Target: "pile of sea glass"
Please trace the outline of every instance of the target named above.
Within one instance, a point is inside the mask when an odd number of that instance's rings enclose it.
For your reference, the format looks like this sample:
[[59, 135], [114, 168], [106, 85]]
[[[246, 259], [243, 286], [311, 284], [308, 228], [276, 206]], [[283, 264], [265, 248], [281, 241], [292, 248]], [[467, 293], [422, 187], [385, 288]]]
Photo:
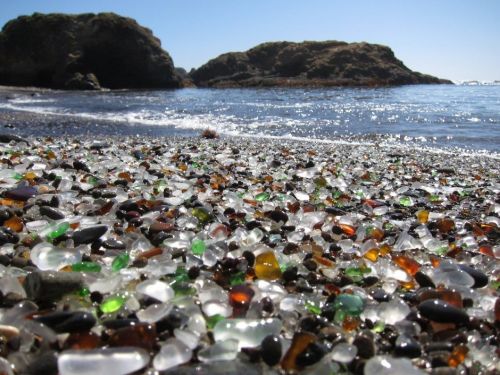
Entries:
[[392, 146], [300, 143], [289, 141], [226, 139], [60, 139], [42, 138], [0, 144], [0, 374], [126, 374], [130, 373], [221, 374], [301, 373], [314, 374], [493, 374], [500, 370], [498, 360], [499, 323], [500, 189], [499, 158]]

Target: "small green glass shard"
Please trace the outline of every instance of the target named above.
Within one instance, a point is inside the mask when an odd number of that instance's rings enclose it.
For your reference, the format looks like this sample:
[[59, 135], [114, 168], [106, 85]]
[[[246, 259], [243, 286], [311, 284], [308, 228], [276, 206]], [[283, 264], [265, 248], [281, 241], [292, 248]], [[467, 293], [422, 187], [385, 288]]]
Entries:
[[130, 260], [130, 256], [126, 253], [123, 253], [114, 258], [111, 267], [112, 271], [116, 272], [128, 266]]
[[219, 321], [224, 320], [224, 317], [218, 314], [211, 316], [206, 318], [207, 327], [210, 329], [213, 329], [214, 327]]
[[54, 239], [59, 237], [63, 235], [67, 232], [70, 227], [69, 223], [65, 222], [61, 223], [52, 231], [46, 235], [46, 239], [49, 241], [53, 241]]
[[93, 262], [80, 262], [72, 265], [71, 266], [71, 270], [74, 272], [100, 272], [102, 267], [98, 264]]
[[124, 298], [120, 296], [116, 296], [106, 299], [100, 306], [100, 310], [104, 313], [113, 313], [121, 309], [125, 302], [125, 298]]
[[200, 239], [194, 239], [191, 245], [191, 249], [194, 255], [202, 256], [206, 249], [206, 245], [204, 241]]

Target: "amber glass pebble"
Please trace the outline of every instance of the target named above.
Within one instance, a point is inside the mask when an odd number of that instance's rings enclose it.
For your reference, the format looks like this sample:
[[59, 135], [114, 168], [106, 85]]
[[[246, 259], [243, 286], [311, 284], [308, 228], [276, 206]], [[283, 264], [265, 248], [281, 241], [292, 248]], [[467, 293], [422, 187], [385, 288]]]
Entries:
[[459, 365], [464, 361], [469, 350], [468, 350], [467, 346], [466, 346], [462, 344], [455, 347], [450, 355], [449, 359], [448, 360], [448, 365], [451, 367], [455, 368]]
[[37, 175], [33, 172], [30, 171], [30, 172], [25, 173], [24, 178], [24, 179], [29, 180], [33, 180], [37, 178]]
[[370, 238], [380, 242], [381, 241], [383, 240], [384, 236], [384, 232], [382, 229], [374, 227], [372, 227], [367, 230], [367, 238]]
[[420, 210], [416, 212], [416, 216], [418, 221], [422, 224], [426, 224], [428, 221], [429, 216], [429, 212], [426, 210]]
[[348, 315], [347, 315], [342, 322], [342, 328], [346, 331], [350, 332], [356, 330], [358, 327], [360, 323], [360, 322], [359, 318]]
[[369, 250], [363, 255], [364, 258], [369, 260], [372, 262], [376, 262], [379, 256], [380, 251], [376, 248], [373, 248]]
[[281, 276], [281, 270], [278, 262], [273, 252], [269, 251], [258, 255], [255, 260], [255, 266], [254, 268], [256, 276], [260, 279], [267, 280], [278, 280]]
[[290, 347], [283, 358], [281, 364], [282, 369], [288, 372], [295, 370], [297, 370], [297, 366], [296, 361], [297, 356], [301, 354], [309, 345], [317, 340], [317, 338], [314, 334], [306, 332], [298, 332], [294, 334], [292, 342]]
[[395, 264], [396, 264], [406, 272], [410, 275], [413, 276], [418, 272], [420, 268], [420, 264], [418, 262], [411, 258], [407, 256], [403, 255], [393, 255], [392, 258]]
[[233, 316], [238, 317], [244, 315], [248, 309], [251, 301], [255, 293], [253, 289], [246, 285], [236, 285], [231, 288], [229, 292], [229, 302], [233, 309]]
[[439, 299], [444, 301], [458, 308], [462, 308], [463, 306], [462, 298], [460, 293], [456, 291], [443, 288], [441, 289], [432, 289], [423, 289], [419, 291], [417, 295], [420, 302], [431, 299]]
[[379, 254], [380, 256], [384, 256], [390, 253], [391, 251], [391, 247], [389, 245], [385, 244], [384, 244], [380, 246], [380, 250]]
[[88, 349], [93, 349], [98, 347], [102, 345], [101, 341], [100, 336], [93, 332], [89, 331], [85, 332], [79, 332], [71, 333], [65, 341], [64, 346], [67, 349], [81, 350]]
[[430, 261], [432, 266], [435, 268], [439, 267], [441, 261], [439, 257], [434, 256], [430, 255], [429, 258]]
[[4, 226], [9, 228], [15, 232], [19, 232], [18, 233], [22, 231], [24, 226], [23, 223], [23, 222], [19, 217], [15, 216], [13, 216], [4, 222]]
[[314, 255], [313, 258], [314, 261], [319, 265], [323, 267], [334, 267], [335, 265], [335, 263], [331, 260], [320, 256]]
[[125, 172], [120, 172], [118, 175], [118, 177], [129, 182], [133, 182], [133, 180], [130, 174], [131, 173]]
[[443, 234], [446, 234], [455, 229], [455, 223], [452, 219], [448, 218], [442, 218], [444, 219], [440, 219], [437, 223], [437, 227], [439, 231]]
[[108, 342], [111, 347], [133, 346], [143, 348], [149, 351], [153, 349], [155, 345], [157, 335], [155, 326], [153, 324], [145, 323], [136, 323], [136, 324], [121, 328], [111, 333]]

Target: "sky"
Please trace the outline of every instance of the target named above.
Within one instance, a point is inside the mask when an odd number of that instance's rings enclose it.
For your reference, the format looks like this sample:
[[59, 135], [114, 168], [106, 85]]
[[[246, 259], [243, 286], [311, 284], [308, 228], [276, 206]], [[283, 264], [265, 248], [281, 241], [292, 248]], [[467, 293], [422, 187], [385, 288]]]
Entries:
[[82, 1], [64, 0], [0, 0], [0, 26], [15, 17], [36, 12], [51, 13], [113, 12], [136, 19], [140, 24], [149, 28], [162, 42], [162, 46], [172, 57], [175, 64], [188, 70], [201, 65], [222, 53], [233, 51], [244, 51], [260, 43], [270, 41], [337, 40], [351, 42], [362, 41], [387, 45], [392, 48], [396, 56], [411, 69], [456, 81], [469, 80], [491, 81], [500, 79], [500, 28], [497, 21], [500, 16], [500, 0], [279, 0], [86, 0]]

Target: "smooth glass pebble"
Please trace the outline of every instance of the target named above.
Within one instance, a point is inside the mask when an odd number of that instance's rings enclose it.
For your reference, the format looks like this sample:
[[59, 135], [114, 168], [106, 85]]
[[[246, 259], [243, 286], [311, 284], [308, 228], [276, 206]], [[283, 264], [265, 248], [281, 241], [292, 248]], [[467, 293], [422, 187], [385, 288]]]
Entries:
[[200, 361], [206, 363], [216, 362], [223, 361], [231, 361], [235, 359], [240, 349], [238, 344], [238, 340], [234, 339], [227, 339], [225, 340], [217, 341], [215, 344], [199, 351], [197, 356]]
[[51, 244], [44, 242], [38, 244], [31, 250], [30, 255], [31, 260], [41, 271], [52, 270], [57, 271], [62, 268], [69, 265], [81, 262], [82, 255], [78, 249], [64, 249], [56, 248]]
[[159, 280], [146, 280], [136, 285], [136, 291], [142, 294], [156, 299], [161, 302], [167, 302], [175, 296], [175, 293], [171, 286], [164, 282]]
[[191, 359], [192, 355], [191, 349], [186, 346], [183, 342], [175, 338], [169, 338], [161, 347], [160, 351], [156, 355], [153, 360], [153, 364], [154, 368], [158, 371], [164, 371], [175, 367], [187, 362]]
[[397, 298], [395, 298], [388, 302], [384, 302], [380, 303], [377, 307], [379, 317], [385, 324], [389, 324], [393, 325], [402, 320], [406, 318], [411, 311], [409, 306], [403, 301]]
[[230, 317], [232, 314], [232, 310], [233, 310], [229, 304], [225, 302], [210, 300], [209, 300], [202, 305], [202, 310], [207, 317], [212, 317], [210, 316], [218, 315], [224, 317]]
[[331, 356], [332, 360], [342, 363], [349, 363], [356, 357], [358, 350], [356, 346], [346, 343], [339, 343], [332, 349]]
[[144, 350], [139, 348], [123, 347], [121, 348], [112, 348], [85, 350], [73, 350], [63, 351], [59, 356], [57, 362], [60, 375], [94, 375], [98, 374], [115, 375], [123, 375], [135, 372], [143, 368], [148, 364], [150, 359], [149, 354]]
[[213, 330], [213, 333], [215, 341], [222, 341], [230, 339], [234, 339], [238, 340], [238, 346], [241, 350], [242, 347], [254, 347], [259, 346], [265, 337], [271, 334], [279, 334], [282, 327], [282, 321], [275, 318], [271, 318], [267, 319], [228, 319], [220, 321], [216, 324]]
[[0, 374], [5, 375], [14, 375], [14, 374], [11, 363], [9, 362], [4, 358], [0, 357]]
[[354, 316], [359, 316], [362, 312], [364, 308], [364, 303], [361, 297], [357, 295], [351, 294], [339, 294], [336, 298], [333, 304], [334, 309], [337, 311], [337, 315], [341, 321], [345, 315]]
[[182, 329], [174, 329], [174, 336], [192, 350], [194, 350], [198, 345], [200, 341], [200, 336], [194, 332], [186, 329], [180, 330]]
[[278, 280], [281, 276], [281, 270], [278, 262], [275, 255], [272, 251], [269, 251], [258, 255], [255, 260], [255, 265], [254, 267], [256, 276], [260, 279], [267, 280]]
[[138, 319], [143, 322], [151, 323], [155, 323], [165, 317], [169, 314], [173, 307], [172, 303], [164, 303], [160, 304], [154, 304], [147, 307], [146, 309], [140, 310], [136, 314]]
[[413, 366], [412, 362], [408, 359], [400, 358], [393, 358], [389, 356], [374, 356], [367, 361], [364, 368], [364, 375], [410, 375], [424, 375], [427, 373]]

